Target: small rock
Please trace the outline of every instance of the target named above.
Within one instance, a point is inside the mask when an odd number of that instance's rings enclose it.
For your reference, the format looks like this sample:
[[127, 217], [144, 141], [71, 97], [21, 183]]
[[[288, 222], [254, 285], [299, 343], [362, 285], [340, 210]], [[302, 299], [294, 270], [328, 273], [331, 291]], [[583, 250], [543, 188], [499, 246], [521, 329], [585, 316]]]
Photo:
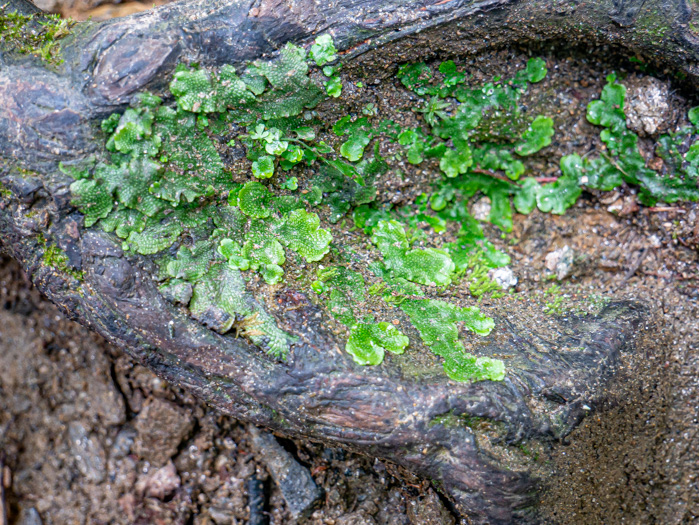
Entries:
[[455, 521], [454, 518], [445, 507], [433, 489], [429, 488], [426, 492], [420, 495], [419, 499], [411, 501], [407, 506], [407, 515], [411, 525], [439, 524], [448, 525], [453, 525]]
[[61, 3], [57, 0], [37, 0], [35, 5], [42, 10], [48, 12], [55, 12], [60, 11]]
[[[245, 480], [242, 478], [232, 477], [222, 484], [210, 498], [209, 515], [216, 523], [216, 525], [228, 525], [235, 524], [237, 520], [243, 520], [248, 518], [246, 504], [247, 494], [245, 488]], [[254, 469], [254, 462], [250, 461], [249, 463]], [[246, 472], [240, 472], [242, 476]]]
[[135, 487], [137, 492], [148, 497], [158, 498], [162, 500], [174, 493], [176, 489], [180, 487], [181, 481], [174, 464], [171, 460], [167, 465], [151, 472], [138, 480]]
[[247, 427], [252, 439], [252, 443], [260, 460], [264, 462], [276, 483], [279, 487], [288, 509], [293, 519], [298, 520], [308, 517], [316, 504], [320, 500], [322, 493], [321, 489], [317, 487], [308, 469], [297, 462], [294, 457], [279, 444], [272, 434], [263, 431], [251, 425]]
[[120, 459], [126, 457], [130, 452], [136, 436], [136, 432], [133, 428], [125, 427], [118, 433], [111, 448], [110, 455], [111, 459]]
[[117, 389], [108, 374], [96, 374], [88, 383], [88, 395], [96, 413], [104, 425], [122, 425], [126, 420], [126, 408], [123, 396]]
[[623, 208], [623, 202], [624, 202], [622, 198], [618, 198], [606, 208], [609, 213], [614, 213], [618, 214]]
[[562, 248], [549, 253], [545, 256], [545, 267], [549, 270], [555, 273], [557, 280], [564, 280], [570, 273], [572, 269], [574, 261], [574, 250], [567, 245]]
[[248, 506], [249, 512], [248, 521], [248, 525], [269, 525], [269, 517], [265, 510], [268, 499], [268, 495], [263, 481], [258, 478], [256, 474], [252, 474], [246, 481], [246, 490], [248, 497]]
[[138, 434], [134, 442], [133, 450], [140, 458], [148, 461], [155, 466], [162, 466], [175, 455], [181, 442], [192, 432], [194, 425], [194, 418], [190, 412], [171, 402], [157, 398], [151, 398], [136, 418], [134, 424]]
[[43, 522], [38, 512], [34, 507], [27, 509], [23, 507], [21, 511], [16, 523], [19, 525], [43, 525]]
[[511, 268], [507, 267], [503, 267], [490, 270], [488, 274], [489, 278], [496, 282], [501, 289], [506, 290], [513, 287], [517, 284], [518, 280]]
[[618, 198], [612, 203], [607, 207], [607, 211], [614, 214], [621, 216], [628, 215], [635, 212], [639, 210], [638, 204], [634, 196], [627, 195], [627, 196]]
[[68, 427], [68, 435], [71, 452], [75, 459], [77, 467], [81, 474], [86, 477], [89, 481], [99, 483], [104, 480], [106, 471], [106, 457], [104, 449], [96, 436], [91, 436], [80, 422], [71, 422]]
[[235, 517], [232, 512], [227, 510], [216, 507], [210, 507], [208, 510], [210, 517], [216, 525], [233, 525], [238, 523]]
[[117, 500], [119, 506], [124, 515], [128, 519], [129, 523], [134, 521], [135, 508], [137, 504], [135, 495], [132, 493], [128, 493], [123, 496]]
[[475, 219], [482, 221], [487, 220], [491, 210], [491, 203], [489, 197], [483, 197], [472, 205], [471, 209], [471, 213]]
[[669, 85], [653, 77], [644, 77], [638, 81], [628, 86], [624, 108], [627, 119], [627, 127], [642, 136], [654, 135], [665, 131], [672, 123], [672, 109], [669, 101], [670, 95]]
[[376, 521], [372, 517], [365, 514], [361, 512], [353, 512], [353, 513], [342, 516], [335, 521], [336, 525], [376, 525]]
[[110, 459], [108, 462], [108, 477], [110, 485], [115, 493], [119, 493], [132, 490], [138, 478], [139, 469], [137, 467], [138, 463], [133, 456], [127, 456], [120, 459]]

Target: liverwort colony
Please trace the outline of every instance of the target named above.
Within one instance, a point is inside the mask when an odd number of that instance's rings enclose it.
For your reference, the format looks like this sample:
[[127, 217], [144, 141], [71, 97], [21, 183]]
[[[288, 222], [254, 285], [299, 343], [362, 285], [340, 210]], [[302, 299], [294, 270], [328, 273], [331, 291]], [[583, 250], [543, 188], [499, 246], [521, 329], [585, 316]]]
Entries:
[[[562, 215], [586, 189], [610, 190], [623, 184], [636, 186], [642, 204], [698, 199], [699, 142], [687, 143], [697, 132], [699, 109], [689, 111], [691, 125], [659, 139], [657, 150], [672, 170], [663, 174], [648, 168], [624, 114], [625, 88], [612, 73], [599, 97], [588, 104], [587, 120], [599, 128], [603, 151], [564, 155], [552, 180], [536, 176], [528, 166], [529, 159], [551, 145], [555, 124], [551, 117], [525, 110], [521, 101], [529, 89], [548, 75], [545, 60], [531, 57], [514, 76], [474, 85], [464, 67], [450, 60], [433, 65], [417, 63], [401, 65], [393, 82], [417, 100], [410, 115], [416, 126], [405, 126], [398, 116], [383, 118], [373, 103], [328, 120], [320, 109], [325, 104], [341, 109], [349, 81], [340, 76], [341, 67], [332, 37], [323, 34], [307, 49], [288, 43], [275, 59], [213, 70], [181, 64], [174, 72], [166, 99], [142, 92], [127, 110], [102, 121], [107, 150], [100, 162], [63, 168], [72, 178], [73, 203], [84, 214], [85, 228], [100, 228], [120, 239], [125, 251], [152, 259], [160, 270], [153, 277], [168, 300], [217, 333], [245, 337], [280, 363], [286, 359], [295, 339], [280, 328], [260, 296], [283, 287], [301, 290], [327, 311], [346, 350], [358, 365], [377, 366], [396, 355], [429, 350], [439, 357], [446, 375], [456, 381], [502, 380], [508, 372], [504, 360], [469, 354], [462, 341], [488, 335], [496, 323], [478, 309], [478, 298], [506, 293], [488, 276], [490, 270], [508, 265], [511, 260], [486, 237], [483, 226], [487, 222], [508, 233], [514, 213], [548, 212]], [[431, 172], [428, 189], [400, 207], [385, 201], [380, 193], [387, 177], [397, 177], [405, 164]], [[470, 212], [473, 201], [485, 198], [490, 203], [485, 216], [476, 217]], [[450, 289], [466, 281], [470, 295], [455, 302]]]

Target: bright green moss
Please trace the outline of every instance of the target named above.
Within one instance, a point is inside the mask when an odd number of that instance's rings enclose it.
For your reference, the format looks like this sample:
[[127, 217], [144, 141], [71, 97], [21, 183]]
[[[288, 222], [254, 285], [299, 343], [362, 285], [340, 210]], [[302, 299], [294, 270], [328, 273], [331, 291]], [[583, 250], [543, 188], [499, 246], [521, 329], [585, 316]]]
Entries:
[[514, 149], [517, 154], [523, 156], [529, 156], [539, 151], [543, 148], [551, 144], [551, 138], [554, 134], [553, 125], [553, 121], [550, 117], [546, 117], [539, 115], [531, 123], [519, 142], [515, 145]]
[[540, 190], [541, 186], [534, 178], [529, 177], [521, 181], [520, 189], [514, 197], [513, 204], [518, 212], [524, 214], [528, 214], [533, 211], [537, 204], [537, 196]]
[[294, 191], [298, 189], [298, 178], [296, 177], [289, 177], [284, 183], [280, 184], [281, 189], [286, 189], [292, 191]]
[[201, 241], [190, 247], [182, 245], [178, 250], [176, 258], [168, 263], [166, 267], [167, 274], [174, 279], [182, 279], [191, 282], [195, 282], [201, 279], [208, 271], [216, 255], [215, 247], [216, 241], [210, 238], [209, 240]]
[[327, 307], [331, 314], [340, 322], [349, 327], [354, 326], [362, 312], [356, 310], [359, 304], [363, 303], [365, 299], [365, 281], [361, 274], [340, 266], [317, 270], [318, 280], [313, 284], [313, 288], [319, 293], [328, 293]]
[[423, 106], [416, 111], [423, 114], [423, 117], [428, 125], [435, 126], [440, 121], [448, 118], [447, 110], [451, 107], [450, 103], [444, 101], [436, 96], [432, 96]]
[[362, 365], [378, 365], [383, 362], [386, 351], [396, 354], [403, 354], [410, 341], [394, 326], [386, 322], [381, 322], [374, 324], [361, 323], [352, 327], [346, 346], [346, 350], [353, 358], [356, 363]]
[[[574, 181], [583, 186], [608, 191], [625, 183], [638, 186], [640, 190], [639, 196], [642, 203], [651, 205], [658, 201], [673, 202], [680, 200], [694, 201], [699, 200], [699, 175], [697, 168], [694, 145], [684, 155], [679, 152], [678, 145], [684, 142], [689, 135], [695, 132], [693, 127], [660, 137], [656, 147], [656, 152], [670, 168], [666, 174], [656, 172], [646, 166], [646, 162], [638, 147], [638, 136], [627, 128], [624, 107], [626, 88], [616, 81], [616, 74], [607, 76], [607, 82], [599, 99], [588, 103], [587, 120], [593, 124], [603, 127], [600, 137], [608, 150], [598, 157], [588, 156], [583, 159], [575, 154], [564, 157], [561, 161], [561, 168], [566, 178], [559, 179], [560, 183], [555, 190], [563, 195], [558, 200], [566, 199], [566, 207], [574, 198]], [[561, 214], [565, 208], [559, 205], [558, 209]]]
[[157, 110], [156, 117], [155, 132], [161, 136], [163, 145], [159, 159], [162, 164], [159, 175], [148, 190], [154, 196], [175, 205], [183, 201], [193, 202], [200, 198], [224, 193], [231, 190], [237, 186], [232, 179], [229, 173], [224, 172], [223, 163], [214, 144], [207, 134], [198, 130], [196, 116], [181, 110], [177, 111], [162, 106]]
[[132, 231], [125, 242], [124, 247], [142, 255], [152, 255], [163, 251], [174, 244], [184, 230], [181, 224], [174, 217], [168, 217], [161, 220], [159, 217], [153, 220], [148, 220], [145, 228], [140, 232], [136, 230]]
[[245, 287], [245, 283], [239, 271], [233, 269], [224, 264], [215, 264], [202, 279], [195, 284], [191, 301], [189, 307], [193, 317], [206, 326], [220, 333], [225, 333], [234, 328], [242, 335], [246, 336], [257, 345], [263, 348], [272, 356], [285, 359], [292, 338], [278, 328], [274, 319], [255, 302]]
[[[328, 252], [331, 234], [320, 227], [318, 216], [305, 211], [304, 200], [293, 197], [276, 197], [261, 183], [237, 184], [225, 170], [216, 146], [206, 130], [222, 134], [231, 119], [241, 123], [291, 118], [322, 100], [323, 91], [309, 80], [305, 51], [290, 44], [281, 49], [278, 61], [253, 63], [239, 75], [230, 65], [215, 71], [178, 66], [169, 88], [177, 101], [177, 110], [163, 105], [160, 98], [144, 93], [134, 99], [134, 105], [122, 114], [109, 116], [102, 124], [111, 158], [79, 174], [72, 186], [74, 202], [84, 214], [87, 228], [99, 222], [102, 228], [124, 239], [124, 247], [142, 255], [159, 255], [163, 293], [175, 301], [189, 304], [193, 317], [223, 334], [233, 327], [277, 357], [286, 355], [289, 340], [260, 307], [251, 307], [239, 271], [249, 269], [259, 271], [268, 284], [278, 283], [283, 275], [284, 244], [310, 261], [318, 261]], [[304, 160], [312, 162], [324, 154], [312, 128], [279, 122], [274, 125], [260, 124], [249, 134], [256, 151], [250, 151], [253, 175], [267, 179], [274, 174], [277, 162], [285, 170]], [[332, 42], [322, 37], [315, 55], [331, 60]], [[178, 247], [175, 256], [161, 255], [173, 246]], [[340, 165], [341, 172], [354, 173], [354, 168]], [[183, 244], [184, 232], [196, 242]], [[221, 206], [226, 196], [231, 206]]]
[[242, 256], [248, 260], [252, 270], [259, 270], [265, 280], [269, 284], [276, 284], [281, 278], [283, 274], [282, 266], [286, 260], [283, 247], [269, 230], [269, 225], [263, 221], [256, 220], [251, 223], [250, 229], [245, 236], [245, 241], [242, 251]]
[[27, 15], [21, 14], [16, 11], [9, 11], [6, 4], [0, 7], [0, 42], [7, 45], [11, 50], [24, 54], [31, 54], [52, 65], [60, 65], [63, 61], [60, 52], [60, 40], [69, 35], [76, 22], [70, 18], [62, 19], [58, 14], [35, 14]]
[[349, 178], [334, 166], [328, 165], [321, 166], [320, 176], [313, 180], [317, 188], [324, 194], [323, 203], [329, 206], [330, 212], [329, 220], [332, 224], [337, 222], [353, 207], [372, 202], [376, 197], [377, 190], [373, 183], [377, 177], [386, 172], [388, 167], [385, 161], [375, 152], [374, 158], [370, 161], [365, 160], [357, 165], [357, 170], [365, 182], [364, 186]]
[[339, 136], [346, 136], [347, 140], [340, 146], [340, 154], [348, 160], [354, 162], [360, 160], [364, 154], [364, 150], [370, 142], [372, 138], [372, 129], [366, 117], [362, 117], [353, 121], [349, 115], [339, 120], [333, 127], [333, 131]]
[[424, 95], [433, 92], [430, 88], [430, 82], [433, 77], [431, 70], [425, 63], [415, 63], [413, 64], [405, 64], [401, 66], [398, 71], [397, 76], [405, 87], [413, 91], [419, 95]]
[[263, 179], [270, 178], [274, 175], [274, 159], [270, 156], [266, 155], [259, 158], [252, 163], [252, 172], [255, 177], [259, 179]]
[[40, 234], [39, 241], [44, 250], [42, 258], [44, 264], [51, 267], [80, 281], [82, 281], [84, 277], [83, 271], [76, 270], [70, 266], [68, 256], [57, 245], [47, 245], [45, 239]]
[[493, 320], [482, 315], [477, 307], [461, 308], [446, 302], [428, 299], [411, 299], [403, 302], [400, 307], [409, 317], [418, 330], [423, 341], [434, 353], [444, 358], [444, 370], [451, 379], [458, 381], [503, 380], [506, 368], [501, 360], [475, 356], [466, 352], [459, 338], [458, 323], [463, 323], [465, 328], [479, 335], [488, 335], [494, 326]]
[[329, 231], [320, 227], [320, 221], [317, 214], [307, 212], [302, 209], [297, 209], [290, 212], [275, 228], [276, 233], [281, 243], [298, 253], [309, 262], [319, 261], [328, 253], [332, 236]]
[[[281, 197], [277, 198], [263, 185], [255, 180], [245, 184], [236, 196], [232, 194], [228, 202], [236, 203], [241, 211], [247, 216], [253, 219], [246, 234], [243, 246], [239, 249], [237, 244], [228, 243], [221, 246], [220, 251], [229, 261], [232, 266], [241, 269], [249, 268], [260, 271], [268, 284], [277, 284], [284, 273], [282, 267], [285, 261], [283, 245], [298, 253], [309, 262], [319, 261], [328, 252], [332, 236], [329, 231], [320, 228], [320, 220], [316, 214], [306, 212], [301, 203], [294, 199], [290, 202]], [[282, 218], [271, 220], [275, 209], [282, 211]]]
[[183, 110], [195, 112], [212, 112], [221, 110], [219, 102], [214, 89], [210, 73], [204, 70], [182, 70], [176, 71], [170, 84], [170, 90], [173, 95], [177, 97], [178, 105]]
[[181, 68], [177, 69], [170, 84], [170, 91], [177, 99], [179, 108], [196, 113], [208, 113], [221, 112], [230, 107], [236, 107], [249, 105], [255, 101], [255, 94], [254, 89], [246, 84], [236, 73], [236, 69], [229, 65], [224, 65], [216, 76], [205, 70]]
[[547, 73], [546, 63], [542, 58], [538, 57], [534, 57], [529, 59], [526, 66], [526, 74], [528, 81], [533, 83], [537, 83], [544, 79]]
[[[272, 317], [263, 310], [246, 290], [244, 282], [237, 267], [231, 264], [233, 247], [237, 243], [227, 238], [219, 242], [215, 237], [197, 242], [191, 247], [181, 246], [175, 258], [165, 262], [165, 273], [169, 280], [160, 289], [173, 301], [188, 304], [193, 317], [212, 329], [220, 333], [226, 333], [233, 328], [267, 350], [274, 357], [285, 358], [291, 338], [277, 327]], [[250, 264], [259, 264], [259, 258], [252, 261], [245, 259]], [[237, 245], [237, 253], [241, 254], [241, 249]], [[230, 262], [225, 265], [224, 258]]]
[[576, 202], [581, 193], [578, 180], [572, 177], [564, 176], [560, 176], [555, 182], [544, 185], [537, 191], [536, 199], [538, 208], [543, 212], [550, 212], [556, 214], [562, 214]]
[[255, 71], [267, 78], [274, 89], [268, 93], [272, 96], [260, 98], [259, 110], [263, 119], [286, 117], [297, 115], [306, 108], [315, 107], [324, 97], [323, 91], [308, 79], [308, 65], [305, 51], [301, 48], [292, 44], [286, 44], [280, 51], [278, 60], [266, 62], [259, 61], [254, 63]]
[[[102, 219], [100, 224], [105, 232], [115, 232], [118, 237], [122, 239], [127, 239], [132, 232], [140, 233], [146, 228], [146, 216], [136, 210], [129, 209], [123, 206]], [[86, 215], [85, 225], [88, 226], [88, 215]]]
[[[126, 110], [113, 130], [106, 144], [106, 148], [111, 151], [116, 151], [127, 154], [132, 153], [136, 154], [140, 153], [152, 157], [156, 155], [161, 145], [161, 139], [159, 135], [153, 133], [154, 116], [150, 108], [130, 108]], [[107, 123], [104, 127], [112, 127], [112, 123]]]
[[332, 37], [328, 34], [324, 34], [316, 37], [315, 42], [311, 47], [310, 52], [310, 57], [317, 65], [321, 67], [336, 60], [337, 60], [337, 50], [335, 47]]
[[391, 277], [404, 279], [424, 285], [437, 286], [444, 286], [450, 283], [455, 266], [447, 251], [430, 248], [422, 249], [410, 249], [405, 230], [401, 224], [396, 221], [380, 220], [373, 230], [371, 238], [383, 256], [385, 268]]
[[688, 118], [692, 125], [696, 126], [695, 127], [699, 126], [699, 106], [697, 107], [691, 108], [688, 113]]
[[449, 61], [442, 62], [439, 67], [439, 72], [443, 74], [444, 77], [442, 82], [445, 87], [453, 87], [463, 83], [466, 81], [466, 74], [462, 71], [459, 70], [453, 60], [447, 60]]
[[515, 157], [511, 149], [507, 146], [492, 144], [486, 144], [474, 150], [473, 155], [474, 161], [482, 170], [503, 171], [507, 177], [514, 181], [518, 180], [525, 171], [525, 167], [522, 161]]
[[324, 84], [327, 94], [333, 98], [337, 98], [341, 96], [342, 92], [342, 84], [341, 80], [339, 76], [331, 76]]
[[[403, 131], [398, 138], [400, 144], [406, 147], [408, 161], [412, 164], [421, 164], [424, 160], [435, 157], [439, 159], [440, 168], [447, 179], [461, 179], [456, 184], [465, 189], [457, 194], [453, 192], [448, 200], [458, 204], [459, 197], [469, 198], [480, 192], [488, 196], [491, 202], [490, 221], [506, 231], [512, 229], [512, 211], [511, 200], [520, 190], [518, 185], [502, 183], [500, 172], [513, 181], [517, 181], [525, 172], [525, 166], [520, 157], [532, 155], [550, 144], [553, 133], [553, 120], [540, 115], [529, 122], [519, 105], [519, 101], [529, 82], [540, 82], [547, 73], [544, 60], [536, 58], [528, 61], [526, 69], [507, 82], [496, 81], [477, 87], [464, 86], [465, 76], [451, 61], [443, 63], [438, 70], [444, 76], [440, 84], [434, 82], [438, 77], [424, 64], [407, 65], [400, 69], [399, 76], [404, 85], [422, 96], [429, 96], [422, 109], [426, 125], [431, 126], [432, 137], [420, 129]], [[451, 204], [440, 195], [434, 202], [443, 220]], [[448, 183], [446, 188], [452, 191], [455, 185]]]
[[382, 363], [386, 351], [402, 355], [410, 340], [395, 327], [387, 322], [371, 323], [358, 322], [359, 317], [363, 314], [360, 306], [365, 300], [365, 283], [362, 275], [343, 267], [332, 267], [318, 271], [318, 279], [312, 287], [319, 293], [328, 295], [327, 304], [328, 310], [336, 319], [350, 328], [350, 334], [345, 349], [353, 358], [356, 363], [362, 365], [377, 365]]
[[246, 270], [250, 268], [250, 260], [244, 256], [242, 246], [234, 240], [226, 238], [227, 239], [222, 239], [218, 248], [218, 252], [227, 260], [230, 267], [234, 269], [242, 270]]
[[70, 189], [74, 196], [72, 203], [81, 210], [85, 217], [85, 227], [90, 227], [98, 221], [107, 217], [113, 209], [114, 203], [111, 193], [105, 185], [101, 184], [96, 180], [81, 179], [76, 181], [71, 184]]
[[[453, 61], [443, 62], [435, 72], [422, 63], [401, 67], [399, 79], [424, 100], [418, 104], [419, 126], [404, 130], [391, 121], [374, 121], [375, 109], [339, 119], [331, 129], [343, 142], [336, 148], [318, 138], [329, 129], [308, 111], [329, 95], [341, 95], [333, 41], [322, 35], [311, 48], [310, 61], [303, 49], [288, 43], [273, 62], [257, 61], [238, 71], [228, 65], [216, 71], [180, 66], [170, 86], [177, 108], [167, 107], [159, 97], [143, 94], [121, 115], [114, 115], [102, 122], [110, 158], [73, 174], [74, 202], [85, 215], [85, 226], [97, 225], [123, 239], [125, 248], [151, 257], [160, 267], [161, 292], [171, 301], [188, 306], [193, 317], [221, 334], [235, 330], [277, 357], [285, 357], [291, 340], [247, 292], [242, 272], [257, 271], [270, 286], [282, 282], [287, 257], [299, 262], [293, 251], [319, 272], [313, 285], [331, 314], [351, 332], [346, 348], [358, 364], [379, 364], [387, 352], [402, 353], [409, 339], [390, 323], [374, 322], [365, 309], [380, 295], [386, 308], [398, 307], [407, 313], [426, 345], [443, 358], [446, 373], [455, 380], [501, 380], [505, 373], [502, 361], [467, 354], [459, 340], [459, 323], [484, 336], [493, 324], [475, 308], [462, 308], [424, 296], [463, 278], [474, 296], [500, 292], [487, 276], [489, 269], [509, 264], [509, 256], [495, 249], [468, 210], [469, 200], [487, 197], [491, 206], [487, 220], [508, 232], [512, 228], [513, 202], [516, 210], [527, 214], [536, 207], [545, 212], [562, 213], [576, 202], [583, 184], [611, 189], [621, 183], [646, 184], [648, 193], [663, 190], [644, 173], [628, 176], [638, 159], [632, 156], [636, 144], [623, 119], [623, 89], [612, 84], [591, 107], [590, 120], [605, 128], [601, 134], [609, 154], [598, 158], [564, 157], [558, 181], [542, 185], [526, 173], [526, 159], [551, 143], [553, 120], [525, 113], [518, 102], [530, 82], [540, 82], [547, 74], [544, 60], [533, 59], [511, 80], [496, 79], [482, 86], [466, 86], [466, 75]], [[390, 169], [375, 141], [373, 158], [367, 150], [376, 137], [402, 145], [394, 159], [416, 165], [429, 161], [439, 165], [443, 175], [431, 193], [402, 208], [366, 206], [377, 198], [376, 180]], [[377, 277], [366, 295], [363, 275], [338, 265], [324, 270], [319, 264], [331, 249], [332, 236], [309, 209], [320, 204], [328, 207], [327, 220], [337, 222], [352, 209], [356, 226], [368, 234], [378, 251], [366, 268]], [[699, 163], [699, 147], [680, 148], [687, 135], [677, 134], [661, 140], [657, 153], [683, 177], [692, 177]], [[225, 170], [220, 153], [243, 144], [249, 164], [233, 173]], [[460, 225], [456, 241], [438, 248], [424, 247], [428, 232], [446, 232], [451, 222]], [[283, 172], [311, 166], [317, 175], [309, 181]], [[327, 79], [309, 77], [310, 67], [321, 66]], [[351, 261], [340, 249], [332, 256]], [[689, 115], [699, 121], [699, 111]]]
[[458, 149], [446, 149], [440, 161], [440, 168], [448, 178], [453, 178], [461, 174], [466, 174], [473, 163], [471, 151], [470, 147], [465, 142], [461, 142]]
[[238, 193], [237, 198], [237, 204], [240, 210], [246, 215], [252, 218], [260, 219], [269, 217], [272, 212], [272, 195], [265, 186], [258, 182], [253, 181], [245, 184]]

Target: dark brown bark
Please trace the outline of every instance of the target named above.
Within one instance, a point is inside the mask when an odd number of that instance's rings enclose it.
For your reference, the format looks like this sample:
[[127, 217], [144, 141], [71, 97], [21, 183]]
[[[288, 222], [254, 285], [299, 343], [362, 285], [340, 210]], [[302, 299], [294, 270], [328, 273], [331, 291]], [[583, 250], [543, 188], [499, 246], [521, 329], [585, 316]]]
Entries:
[[[0, 199], [0, 241], [7, 252], [20, 261], [36, 285], [69, 316], [91, 327], [169, 381], [187, 388], [228, 414], [281, 432], [339, 444], [392, 461], [433, 480], [474, 523], [507, 523], [532, 520], [536, 486], [526, 467], [510, 468], [477, 445], [480, 437], [467, 427], [440, 424], [434, 419], [447, 414], [486, 418], [500, 426], [503, 445], [524, 439], [555, 440], [566, 435], [603, 394], [623, 352], [629, 352], [647, 313], [641, 304], [613, 303], [595, 317], [563, 320], [554, 332], [542, 333], [504, 312], [482, 352], [514, 354], [506, 381], [458, 384], [442, 379], [410, 379], [387, 367], [369, 369], [355, 366], [318, 319], [318, 310], [295, 290], [280, 293], [278, 318], [284, 329], [300, 337], [287, 364], [276, 364], [242, 339], [221, 336], [205, 328], [160, 297], [147, 264], [124, 254], [112, 236], [83, 228], [81, 215], [70, 205], [69, 179], [57, 171], [57, 163], [98, 153], [104, 141], [96, 123], [129, 102], [133, 95], [145, 89], [162, 91], [174, 66], [183, 59], [208, 65], [235, 64], [273, 54], [284, 42], [308, 43], [316, 33], [330, 31], [345, 53], [345, 61], [384, 69], [405, 59], [458, 50], [474, 53], [488, 45], [547, 39], [580, 39], [618, 45], [649, 56], [687, 74], [689, 83], [698, 79], [699, 38], [691, 32], [691, 10], [684, 1], [584, 1], [576, 3], [492, 0], [463, 1], [341, 0], [326, 8], [311, 0], [236, 2], [202, 0], [172, 5], [122, 19], [79, 26], [63, 47], [64, 64], [56, 69], [6, 51], [0, 57], [0, 182], [13, 193]], [[62, 247], [73, 267], [85, 273], [81, 282], [44, 264], [41, 237]]]

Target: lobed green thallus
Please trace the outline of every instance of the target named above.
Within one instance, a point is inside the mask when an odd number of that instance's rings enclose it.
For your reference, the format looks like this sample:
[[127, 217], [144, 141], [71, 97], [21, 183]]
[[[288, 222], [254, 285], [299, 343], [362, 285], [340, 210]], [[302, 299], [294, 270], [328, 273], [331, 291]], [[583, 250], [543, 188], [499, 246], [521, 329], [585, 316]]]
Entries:
[[[623, 183], [638, 185], [643, 203], [698, 198], [696, 184], [699, 153], [696, 143], [686, 152], [680, 144], [695, 128], [662, 137], [658, 152], [676, 170], [670, 177], [646, 169], [637, 147], [637, 137], [626, 128], [623, 110], [625, 88], [611, 75], [600, 99], [588, 106], [588, 120], [601, 127], [608, 153], [595, 158], [569, 155], [560, 160], [561, 176], [553, 183], [542, 185], [526, 174], [526, 159], [551, 144], [554, 121], [545, 115], [526, 116], [519, 103], [529, 84], [543, 81], [547, 72], [544, 59], [534, 58], [508, 82], [498, 79], [481, 86], [468, 86], [466, 73], [452, 61], [443, 62], [435, 73], [424, 63], [403, 65], [396, 74], [401, 83], [424, 100], [418, 109], [423, 125], [407, 130], [389, 120], [378, 120], [373, 104], [358, 115], [346, 115], [330, 126], [320, 121], [312, 109], [329, 97], [340, 97], [342, 90], [337, 51], [330, 35], [318, 36], [308, 55], [303, 48], [288, 43], [274, 60], [253, 62], [239, 70], [227, 65], [215, 71], [180, 64], [169, 86], [175, 102], [172, 107], [148, 92], [138, 96], [130, 108], [103, 121], [107, 153], [102, 161], [61, 168], [73, 178], [73, 202], [85, 216], [85, 227], [100, 227], [121, 239], [125, 250], [152, 257], [159, 267], [160, 291], [172, 302], [186, 306], [193, 317], [221, 335], [233, 330], [283, 361], [295, 339], [283, 331], [247, 289], [246, 281], [254, 271], [269, 285], [282, 284], [288, 259], [315, 269], [317, 278], [311, 285], [329, 311], [348, 331], [346, 350], [359, 365], [380, 365], [388, 352], [402, 355], [411, 345], [396, 316], [377, 320], [365, 314], [367, 301], [380, 298], [387, 308], [413, 324], [425, 346], [442, 359], [446, 375], [457, 381], [503, 380], [506, 367], [501, 360], [468, 354], [459, 339], [459, 325], [480, 336], [488, 335], [495, 323], [474, 306], [464, 308], [429, 296], [465, 278], [474, 297], [499, 290], [486, 276], [489, 269], [508, 265], [509, 257], [495, 248], [468, 209], [469, 200], [481, 194], [490, 200], [489, 221], [507, 232], [512, 228], [512, 207], [524, 214], [535, 209], [560, 214], [573, 205], [584, 187], [611, 189]], [[380, 155], [380, 141], [392, 141], [403, 147], [400, 157], [415, 165], [430, 163], [442, 173], [431, 195], [422, 195], [410, 206], [394, 208], [377, 203], [377, 182], [394, 166]], [[342, 263], [327, 264], [334, 240], [312, 208], [327, 206], [327, 220], [334, 224], [350, 213], [356, 228], [364, 232], [372, 254], [363, 274]], [[436, 233], [445, 231], [450, 221], [460, 225], [457, 241], [438, 245], [424, 233], [424, 223]], [[221, 157], [243, 146], [246, 158], [231, 171]], [[305, 181], [298, 175], [312, 165], [317, 175]], [[699, 110], [693, 110], [689, 118], [696, 126]]]

